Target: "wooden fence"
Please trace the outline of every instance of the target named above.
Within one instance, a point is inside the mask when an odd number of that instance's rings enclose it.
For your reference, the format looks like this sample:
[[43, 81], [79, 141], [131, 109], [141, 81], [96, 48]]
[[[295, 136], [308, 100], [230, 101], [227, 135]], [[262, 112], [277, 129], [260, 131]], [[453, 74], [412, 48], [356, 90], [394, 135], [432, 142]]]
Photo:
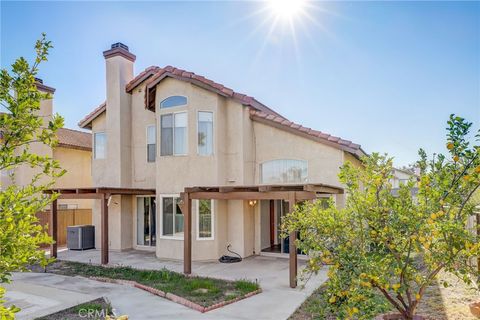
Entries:
[[[92, 224], [92, 209], [67, 209], [65, 210], [58, 210], [58, 218], [57, 229], [58, 235], [57, 246], [66, 246], [67, 228], [68, 226], [79, 225]], [[44, 226], [50, 224], [50, 220], [51, 212], [49, 211], [37, 212], [37, 218], [39, 219], [39, 223]]]

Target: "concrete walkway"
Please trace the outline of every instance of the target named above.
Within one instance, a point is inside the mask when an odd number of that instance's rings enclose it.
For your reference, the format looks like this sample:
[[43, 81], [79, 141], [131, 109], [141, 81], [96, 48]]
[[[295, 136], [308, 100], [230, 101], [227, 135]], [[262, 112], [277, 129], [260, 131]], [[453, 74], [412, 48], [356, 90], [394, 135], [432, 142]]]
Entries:
[[[128, 314], [131, 319], [276, 319], [287, 319], [303, 301], [322, 283], [326, 280], [326, 273], [322, 272], [308, 281], [304, 288], [291, 289], [288, 285], [288, 259], [256, 256], [234, 264], [223, 264], [216, 262], [193, 262], [192, 270], [194, 274], [230, 280], [247, 279], [260, 282], [263, 293], [203, 314], [136, 288], [120, 285], [103, 283], [79, 277], [68, 277], [46, 273], [14, 273], [14, 282], [7, 287], [7, 298], [23, 308], [17, 319], [31, 319], [57, 311], [71, 306], [103, 296], [110, 300], [117, 314]], [[160, 269], [164, 267], [170, 270], [181, 272], [184, 264], [180, 261], [157, 259], [153, 253], [137, 251], [110, 252], [111, 265], [119, 264], [144, 269]], [[59, 253], [59, 259], [86, 262], [98, 263], [101, 252], [94, 250], [81, 252], [65, 251]]]

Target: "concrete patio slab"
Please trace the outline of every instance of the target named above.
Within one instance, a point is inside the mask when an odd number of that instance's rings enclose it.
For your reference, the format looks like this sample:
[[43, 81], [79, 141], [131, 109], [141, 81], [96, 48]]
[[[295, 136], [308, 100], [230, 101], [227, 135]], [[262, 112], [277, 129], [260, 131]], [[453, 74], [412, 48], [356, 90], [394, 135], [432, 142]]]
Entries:
[[[266, 319], [287, 319], [302, 302], [321, 284], [327, 279], [326, 272], [322, 272], [308, 281], [304, 288], [290, 289], [288, 275], [288, 259], [258, 256], [245, 259], [240, 263], [223, 264], [216, 262], [199, 262], [193, 263], [192, 270], [194, 274], [230, 280], [247, 279], [260, 282], [263, 293], [203, 314], [178, 304], [132, 287], [98, 282], [80, 277], [67, 277], [53, 274], [35, 273], [27, 273], [15, 274], [13, 284], [9, 286], [9, 299], [14, 299], [28, 293], [40, 298], [30, 297], [29, 301], [40, 301], [44, 296], [39, 288], [49, 289], [48, 299], [56, 301], [65, 308], [70, 306], [76, 299], [81, 302], [94, 299], [103, 296], [110, 300], [117, 314], [128, 314], [131, 319]], [[110, 252], [110, 265], [126, 265], [141, 269], [157, 269], [166, 268], [173, 271], [182, 272], [183, 266], [181, 261], [158, 259], [152, 252], [132, 251], [122, 252]], [[99, 263], [100, 252], [96, 250], [82, 251], [64, 251], [59, 253], [59, 259], [90, 263]], [[19, 314], [19, 319], [31, 319], [26, 309]], [[36, 316], [53, 309], [53, 306], [40, 311], [37, 306]], [[300, 268], [305, 262], [299, 262]]]

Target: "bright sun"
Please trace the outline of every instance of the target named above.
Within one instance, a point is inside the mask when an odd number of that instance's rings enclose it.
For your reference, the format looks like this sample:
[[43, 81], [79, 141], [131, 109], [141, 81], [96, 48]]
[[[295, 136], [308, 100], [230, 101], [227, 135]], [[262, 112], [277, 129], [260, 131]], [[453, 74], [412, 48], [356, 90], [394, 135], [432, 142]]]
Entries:
[[290, 20], [295, 18], [304, 13], [306, 2], [306, 0], [269, 0], [268, 2], [270, 8], [276, 17], [282, 19], [288, 19]]

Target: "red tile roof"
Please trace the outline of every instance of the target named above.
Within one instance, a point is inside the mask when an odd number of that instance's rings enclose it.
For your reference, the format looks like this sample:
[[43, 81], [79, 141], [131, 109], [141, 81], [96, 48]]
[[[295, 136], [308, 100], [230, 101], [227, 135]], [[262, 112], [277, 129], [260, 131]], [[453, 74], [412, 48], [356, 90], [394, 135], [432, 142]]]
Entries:
[[[155, 111], [155, 101], [156, 87], [159, 82], [168, 77], [174, 78], [182, 81], [186, 81], [225, 97], [233, 99], [246, 106], [251, 108], [250, 112], [250, 116], [252, 120], [276, 127], [313, 140], [348, 152], [358, 157], [366, 155], [361, 146], [350, 141], [339, 138], [323, 132], [304, 127], [290, 121], [254, 98], [250, 96], [240, 93], [204, 77], [181, 69], [170, 66], [162, 68], [155, 66], [150, 66], [138, 75], [126, 85], [126, 92], [131, 93], [136, 87], [145, 82], [146, 83], [145, 98], [145, 107], [151, 111]], [[79, 126], [83, 128], [91, 128], [91, 121], [107, 109], [105, 102], [79, 122]]]
[[93, 120], [105, 111], [106, 111], [106, 102], [104, 102], [101, 104], [81, 120], [79, 121], [78, 126], [82, 128], [86, 128], [90, 129], [92, 128], [91, 124]]
[[145, 70], [127, 84], [126, 91], [130, 93], [139, 85], [145, 81], [147, 88], [145, 92], [146, 107], [154, 112], [155, 108], [155, 98], [154, 100], [156, 86], [159, 82], [167, 77], [171, 77], [179, 80], [186, 81], [218, 94], [225, 97], [231, 98], [244, 105], [252, 107], [258, 110], [281, 116], [280, 114], [269, 108], [252, 97], [235, 91], [231, 89], [204, 77], [188, 71], [170, 66], [162, 68], [151, 66]]
[[157, 66], [152, 66], [148, 67], [138, 75], [126, 85], [126, 91], [130, 94], [133, 90], [135, 88], [148, 78], [160, 70], [161, 68]]
[[57, 146], [60, 147], [72, 149], [76, 149], [88, 151], [92, 151], [92, 138], [90, 133], [64, 128], [59, 128], [57, 132], [58, 144]]

